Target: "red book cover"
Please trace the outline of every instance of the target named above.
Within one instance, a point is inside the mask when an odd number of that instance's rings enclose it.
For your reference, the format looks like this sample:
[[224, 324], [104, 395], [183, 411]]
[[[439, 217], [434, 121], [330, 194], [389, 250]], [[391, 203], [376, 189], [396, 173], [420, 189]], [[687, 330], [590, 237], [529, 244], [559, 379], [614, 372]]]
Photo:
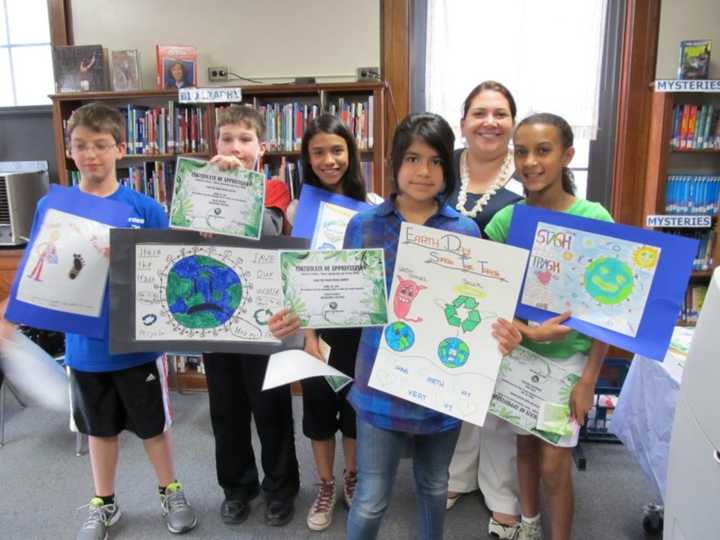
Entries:
[[158, 88], [181, 88], [197, 86], [197, 52], [194, 47], [184, 46], [180, 46], [156, 45], [157, 63], [157, 82]]

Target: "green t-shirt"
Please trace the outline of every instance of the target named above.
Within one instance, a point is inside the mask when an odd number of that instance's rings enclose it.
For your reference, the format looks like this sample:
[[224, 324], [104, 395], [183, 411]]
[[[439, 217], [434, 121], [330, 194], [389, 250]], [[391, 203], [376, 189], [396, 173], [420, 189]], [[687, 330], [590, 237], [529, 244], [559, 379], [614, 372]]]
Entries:
[[[557, 358], [568, 358], [577, 353], [588, 353], [592, 343], [592, 339], [573, 330], [567, 337], [560, 341], [550, 342], [536, 342], [524, 339], [522, 345], [545, 357]], [[492, 240], [499, 242], [506, 243], [513, 215], [513, 206], [507, 206], [495, 214], [484, 230], [485, 235]], [[601, 204], [578, 198], [565, 212], [572, 215], [612, 222], [612, 218], [608, 212]], [[525, 200], [516, 204], [526, 204]]]

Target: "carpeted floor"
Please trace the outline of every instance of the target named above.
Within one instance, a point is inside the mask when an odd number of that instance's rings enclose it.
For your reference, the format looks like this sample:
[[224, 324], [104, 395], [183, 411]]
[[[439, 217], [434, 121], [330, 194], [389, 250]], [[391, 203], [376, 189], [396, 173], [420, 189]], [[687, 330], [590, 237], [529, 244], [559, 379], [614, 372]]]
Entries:
[[[92, 485], [88, 456], [75, 456], [75, 437], [67, 430], [67, 416], [34, 407], [21, 408], [9, 392], [6, 399], [5, 446], [0, 449], [0, 538], [7, 540], [73, 539], [86, 513], [75, 510], [89, 501]], [[184, 537], [212, 539], [339, 539], [345, 537], [346, 509], [338, 504], [331, 528], [322, 533], [311, 533], [305, 525], [306, 512], [314, 496], [314, 467], [309, 442], [299, 432], [300, 401], [295, 397], [297, 451], [301, 467], [302, 486], [296, 505], [296, 515], [287, 527], [274, 529], [264, 526], [262, 502], [256, 498], [251, 516], [243, 525], [231, 528], [224, 525], [218, 517], [222, 494], [215, 481], [214, 454], [206, 394], [181, 395], [173, 392], [172, 397], [176, 417], [174, 428], [178, 476], [200, 518], [199, 527]], [[646, 538], [642, 526], [642, 508], [645, 503], [656, 500], [653, 487], [621, 445], [584, 444], [588, 464], [587, 471], [575, 471], [576, 510], [573, 540], [634, 540]], [[161, 518], [154, 475], [140, 443], [134, 436], [125, 434], [122, 441], [116, 497], [125, 515], [110, 531], [110, 539], [144, 540], [170, 538]], [[384, 520], [379, 538], [397, 540], [415, 539], [413, 482], [410, 460], [403, 460], [399, 473], [392, 504]], [[486, 539], [488, 512], [477, 493], [462, 498], [447, 516], [445, 539], [450, 540]], [[342, 464], [337, 463], [337, 474], [341, 478]]]

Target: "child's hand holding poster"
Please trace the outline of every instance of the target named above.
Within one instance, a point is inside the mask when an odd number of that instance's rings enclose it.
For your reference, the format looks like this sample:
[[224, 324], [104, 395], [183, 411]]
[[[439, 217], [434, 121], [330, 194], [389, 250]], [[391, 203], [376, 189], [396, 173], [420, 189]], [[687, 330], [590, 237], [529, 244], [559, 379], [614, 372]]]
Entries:
[[497, 243], [417, 225], [402, 223], [390, 301], [392, 308], [389, 322], [384, 331], [369, 383], [371, 387], [478, 425], [483, 425], [495, 384], [501, 357], [496, 340], [491, 335], [491, 325], [499, 316], [512, 321], [528, 251]]
[[558, 313], [570, 310], [573, 317], [565, 323], [580, 332], [610, 344], [657, 359], [663, 358], [681, 307], [697, 247], [697, 241], [682, 237], [530, 207], [526, 205], [516, 205], [507, 244], [530, 248], [531, 252], [517, 316], [534, 321], [542, 321]]
[[335, 328], [348, 327], [353, 328], [383, 325], [388, 322], [385, 281], [384, 257], [382, 249], [358, 249], [352, 250], [296, 251], [281, 251], [280, 256], [283, 295], [286, 304], [300, 319], [302, 328]]
[[261, 173], [244, 169], [221, 171], [216, 166], [200, 160], [178, 157], [177, 162], [169, 224], [172, 228], [193, 230], [258, 240], [261, 234], [265, 193], [265, 179]]
[[109, 236], [111, 227], [126, 227], [132, 210], [127, 206], [114, 201], [53, 185], [47, 197], [40, 201], [30, 242], [24, 253], [13, 283], [7, 313], [8, 320], [40, 328], [100, 337], [107, 333], [107, 301], [106, 294], [110, 252]]

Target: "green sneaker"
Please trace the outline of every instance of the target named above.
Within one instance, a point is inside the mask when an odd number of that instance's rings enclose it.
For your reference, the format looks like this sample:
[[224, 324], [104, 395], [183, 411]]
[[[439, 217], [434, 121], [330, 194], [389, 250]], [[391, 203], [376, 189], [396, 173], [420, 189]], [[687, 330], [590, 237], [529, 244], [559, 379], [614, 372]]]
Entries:
[[518, 530], [517, 540], [542, 540], [543, 538], [541, 520], [536, 521], [531, 523], [525, 521], [521, 521], [520, 526]]
[[116, 503], [110, 504], [103, 504], [103, 500], [98, 497], [93, 497], [87, 505], [78, 509], [88, 508], [88, 515], [76, 537], [77, 540], [108, 540], [107, 529], [119, 520], [121, 513]]
[[164, 516], [168, 530], [172, 533], [183, 533], [191, 530], [196, 527], [198, 520], [194, 511], [187, 501], [181, 484], [177, 482], [173, 482], [166, 487], [165, 494], [160, 496], [163, 516]]

